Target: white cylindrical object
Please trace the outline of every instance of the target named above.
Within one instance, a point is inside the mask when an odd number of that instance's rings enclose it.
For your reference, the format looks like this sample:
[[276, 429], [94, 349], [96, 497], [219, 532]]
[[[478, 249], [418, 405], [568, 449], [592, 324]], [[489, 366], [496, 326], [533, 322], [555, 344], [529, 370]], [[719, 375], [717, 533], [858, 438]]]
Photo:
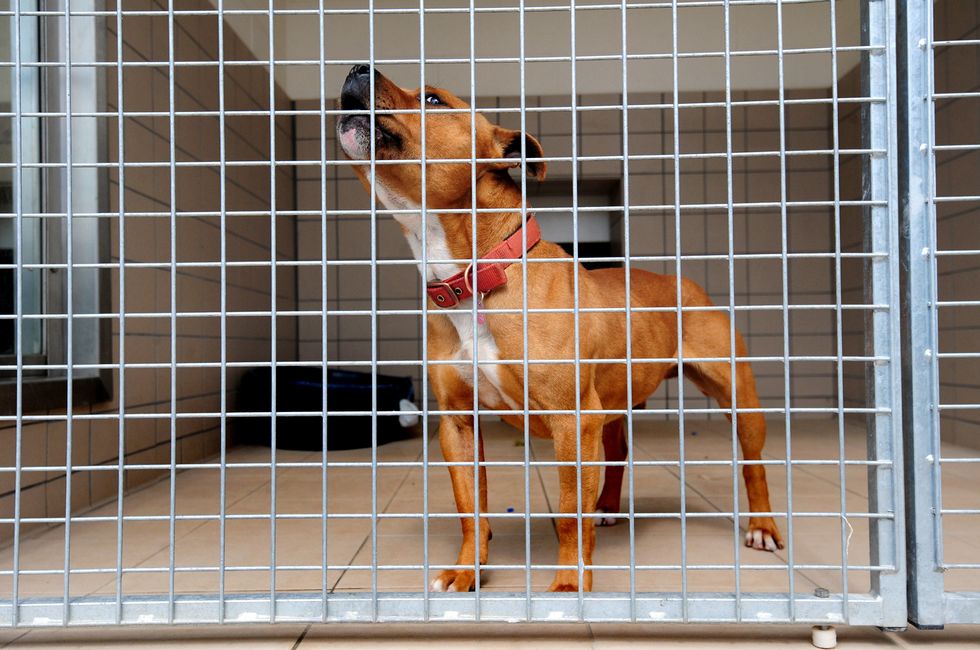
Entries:
[[813, 626], [812, 631], [812, 637], [811, 641], [813, 646], [817, 648], [826, 649], [836, 648], [837, 644], [836, 629], [832, 626]]

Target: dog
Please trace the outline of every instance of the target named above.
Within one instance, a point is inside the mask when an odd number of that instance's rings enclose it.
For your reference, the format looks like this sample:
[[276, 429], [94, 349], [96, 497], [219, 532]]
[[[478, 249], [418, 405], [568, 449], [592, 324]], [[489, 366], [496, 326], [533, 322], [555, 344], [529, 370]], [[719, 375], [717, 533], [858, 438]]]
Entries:
[[[528, 416], [531, 434], [552, 439], [559, 466], [560, 514], [555, 521], [559, 542], [558, 569], [549, 591], [591, 591], [593, 573], [588, 569], [595, 542], [594, 520], [609, 525], [620, 510], [623, 465], [608, 465], [600, 494], [598, 464], [601, 445], [607, 462], [624, 462], [628, 453], [623, 415], [592, 412], [628, 409], [626, 362], [575, 363], [574, 261], [560, 246], [540, 239], [533, 216], [522, 222], [522, 192], [509, 171], [525, 161], [527, 175], [542, 181], [547, 170], [541, 145], [533, 136], [491, 124], [481, 113], [471, 117], [467, 103], [442, 88], [403, 89], [366, 64], [352, 67], [342, 87], [337, 136], [346, 158], [365, 163], [353, 167], [366, 190], [395, 215], [416, 258], [421, 260], [423, 237], [429, 262], [422, 270], [429, 298], [427, 358], [461, 363], [429, 365], [430, 384], [441, 411], [472, 411], [474, 398], [472, 360], [478, 358], [477, 392], [481, 410], [524, 410], [524, 365], [482, 362], [514, 360], [557, 360], [527, 365], [527, 409], [549, 412]], [[668, 308], [631, 314], [631, 358], [672, 360], [631, 364], [632, 402], [641, 406], [663, 380], [678, 375], [679, 342], [685, 359], [730, 358], [730, 322], [724, 311], [702, 310], [683, 311], [679, 339], [676, 307], [679, 281], [683, 308], [712, 305], [704, 290], [690, 280], [631, 269], [630, 306]], [[438, 426], [440, 447], [449, 467], [463, 538], [455, 569], [443, 570], [430, 584], [431, 591], [470, 591], [475, 584], [476, 552], [481, 566], [487, 565], [491, 526], [484, 514], [476, 525], [473, 459], [485, 462], [482, 436], [475, 451], [473, 415], [443, 415]], [[623, 311], [579, 313], [579, 359], [626, 360], [625, 271], [620, 268], [588, 270], [578, 267], [578, 307], [613, 308]], [[750, 364], [739, 360], [735, 369], [738, 438], [745, 461], [760, 460], [766, 432]], [[748, 463], [742, 468], [751, 512], [745, 545], [770, 552], [784, 546], [771, 512], [764, 466]], [[732, 371], [729, 361], [684, 361], [682, 373], [724, 409], [731, 409]], [[385, 161], [422, 160], [422, 109], [425, 113], [425, 161], [425, 188], [426, 208], [440, 211], [429, 215], [422, 233], [422, 170], [420, 162], [387, 165]], [[567, 312], [527, 314], [528, 350], [524, 349], [522, 306], [526, 296], [528, 309], [561, 308]], [[486, 468], [479, 466], [479, 514], [488, 512]], [[473, 259], [473, 198], [479, 211], [475, 225], [477, 266], [444, 261]], [[473, 316], [473, 299], [485, 310], [519, 310]], [[748, 353], [740, 335], [735, 334], [736, 355], [743, 358]], [[503, 413], [502, 419], [523, 429], [523, 417]], [[370, 114], [372, 76], [375, 114], [373, 129]], [[569, 261], [533, 264], [533, 260], [561, 258]], [[583, 461], [581, 477], [573, 463]], [[370, 159], [376, 159], [372, 184]], [[582, 503], [576, 497], [580, 480]]]

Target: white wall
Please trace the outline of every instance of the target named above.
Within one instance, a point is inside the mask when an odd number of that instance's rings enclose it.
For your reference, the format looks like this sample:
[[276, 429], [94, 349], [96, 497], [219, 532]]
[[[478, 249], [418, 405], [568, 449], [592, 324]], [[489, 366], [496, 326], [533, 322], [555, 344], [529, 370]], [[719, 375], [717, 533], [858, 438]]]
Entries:
[[[672, 11], [666, 8], [628, 10], [627, 42], [629, 54], [661, 54], [668, 58], [629, 62], [629, 92], [660, 92], [672, 90]], [[335, 98], [351, 63], [370, 59], [369, 17], [365, 15], [327, 14], [324, 20], [325, 60], [345, 63], [327, 65], [325, 95]], [[525, 19], [525, 56], [570, 56], [570, 11], [534, 11], [550, 6], [568, 6], [568, 0], [527, 0]], [[622, 18], [617, 0], [575, 0], [577, 4], [608, 4], [612, 9], [576, 11], [576, 56], [622, 54]], [[724, 52], [724, 8], [720, 7], [683, 7], [691, 0], [680, 0], [677, 20], [679, 52]], [[783, 49], [831, 46], [830, 2], [782, 5]], [[730, 46], [733, 51], [777, 49], [777, 10], [775, 5], [735, 5], [730, 8]], [[374, 60], [418, 58], [420, 50], [418, 13], [377, 14], [374, 23]], [[456, 13], [425, 14], [425, 58], [470, 58], [470, 16], [466, 10]], [[517, 57], [520, 51], [519, 16], [513, 12], [476, 13], [473, 21], [476, 57]], [[318, 15], [277, 15], [275, 19], [275, 58], [280, 61], [319, 60]], [[831, 59], [829, 54], [789, 54], [784, 57], [784, 83], [786, 88], [825, 88], [831, 85]], [[733, 90], [777, 89], [777, 56], [732, 57], [731, 78]], [[571, 66], [569, 62], [529, 63], [526, 67], [526, 93], [536, 95], [559, 95], [571, 92]], [[724, 58], [681, 59], [678, 73], [680, 90], [716, 90], [725, 88]], [[576, 92], [583, 94], [622, 92], [621, 60], [578, 63]], [[496, 62], [476, 65], [476, 96], [519, 95], [519, 65]], [[294, 100], [320, 97], [317, 65], [278, 65], [275, 78]], [[269, 22], [267, 14], [229, 15], [225, 19], [259, 59], [267, 59]], [[464, 64], [429, 64], [426, 68], [427, 81], [468, 96], [471, 66]], [[860, 45], [858, 0], [839, 0], [836, 4], [837, 46]], [[418, 86], [419, 72], [417, 64], [383, 64], [385, 74], [406, 86]], [[317, 0], [275, 0], [276, 10], [317, 10]], [[224, 10], [269, 8], [267, 0], [224, 0]], [[376, 0], [375, 9], [418, 9], [416, 0]], [[840, 52], [837, 68], [838, 79], [858, 63], [858, 53]], [[367, 5], [363, 0], [324, 0], [325, 9], [363, 9]], [[466, 8], [470, 4], [462, 0], [427, 0], [426, 9]], [[517, 0], [478, 0], [476, 8], [517, 7]]]

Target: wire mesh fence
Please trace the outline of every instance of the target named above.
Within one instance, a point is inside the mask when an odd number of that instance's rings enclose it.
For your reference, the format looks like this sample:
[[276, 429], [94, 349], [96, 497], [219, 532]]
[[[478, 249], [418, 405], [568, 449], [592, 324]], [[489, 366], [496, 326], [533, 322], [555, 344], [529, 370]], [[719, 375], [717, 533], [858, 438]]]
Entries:
[[[905, 625], [907, 575], [922, 575], [905, 542], [933, 527], [937, 567], [966, 577], [945, 587], [976, 591], [975, 493], [970, 502], [972, 364], [969, 223], [977, 183], [968, 104], [977, 97], [958, 60], [942, 64], [939, 52], [976, 50], [976, 38], [939, 3], [936, 12], [955, 30], [932, 39], [927, 16], [900, 24], [890, 0], [808, 0], [372, 2], [110, 2], [4, 3], [0, 116], [7, 126], [0, 230], [1, 316], [0, 621], [8, 625], [287, 621], [745, 621]], [[900, 223], [935, 224], [941, 240], [906, 277], [935, 298], [900, 290], [900, 256], [919, 246], [898, 227], [909, 184], [911, 126], [926, 128], [930, 204]], [[912, 65], [901, 47], [914, 31], [927, 40], [930, 117], [910, 115]], [[937, 313], [932, 371], [902, 366], [921, 342], [899, 326]], [[919, 443], [943, 442], [928, 468]]]
[[975, 271], [976, 233], [964, 225], [977, 210], [975, 180], [978, 163], [976, 139], [976, 74], [969, 68], [959, 70], [958, 61], [976, 58], [977, 12], [947, 3], [913, 6], [915, 20], [908, 20], [909, 46], [903, 70], [914, 105], [910, 110], [909, 155], [910, 200], [906, 215], [911, 228], [907, 255], [912, 263], [906, 283], [910, 314], [907, 332], [908, 384], [916, 402], [930, 406], [910, 414], [906, 425], [916, 434], [908, 444], [910, 472], [916, 486], [909, 500], [910, 518], [918, 543], [908, 561], [917, 578], [910, 586], [910, 619], [924, 627], [978, 621], [976, 556], [966, 541], [977, 518], [976, 495], [959, 488], [971, 484], [970, 470], [978, 461], [975, 447], [970, 443], [975, 429], [976, 389], [976, 345], [968, 333], [976, 318], [976, 302], [971, 280]]

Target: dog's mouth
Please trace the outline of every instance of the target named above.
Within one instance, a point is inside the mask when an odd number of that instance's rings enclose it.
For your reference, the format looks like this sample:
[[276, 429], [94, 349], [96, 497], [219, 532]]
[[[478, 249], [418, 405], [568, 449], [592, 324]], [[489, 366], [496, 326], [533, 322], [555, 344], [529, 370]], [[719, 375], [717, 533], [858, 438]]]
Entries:
[[[337, 132], [340, 143], [347, 155], [353, 159], [362, 160], [371, 159], [371, 121], [367, 105], [359, 94], [345, 92], [341, 96], [340, 104], [343, 111], [356, 113], [345, 115], [338, 121]], [[375, 154], [382, 149], [400, 145], [400, 137], [386, 124], [390, 118], [384, 115], [376, 115], [374, 122], [374, 142]]]

